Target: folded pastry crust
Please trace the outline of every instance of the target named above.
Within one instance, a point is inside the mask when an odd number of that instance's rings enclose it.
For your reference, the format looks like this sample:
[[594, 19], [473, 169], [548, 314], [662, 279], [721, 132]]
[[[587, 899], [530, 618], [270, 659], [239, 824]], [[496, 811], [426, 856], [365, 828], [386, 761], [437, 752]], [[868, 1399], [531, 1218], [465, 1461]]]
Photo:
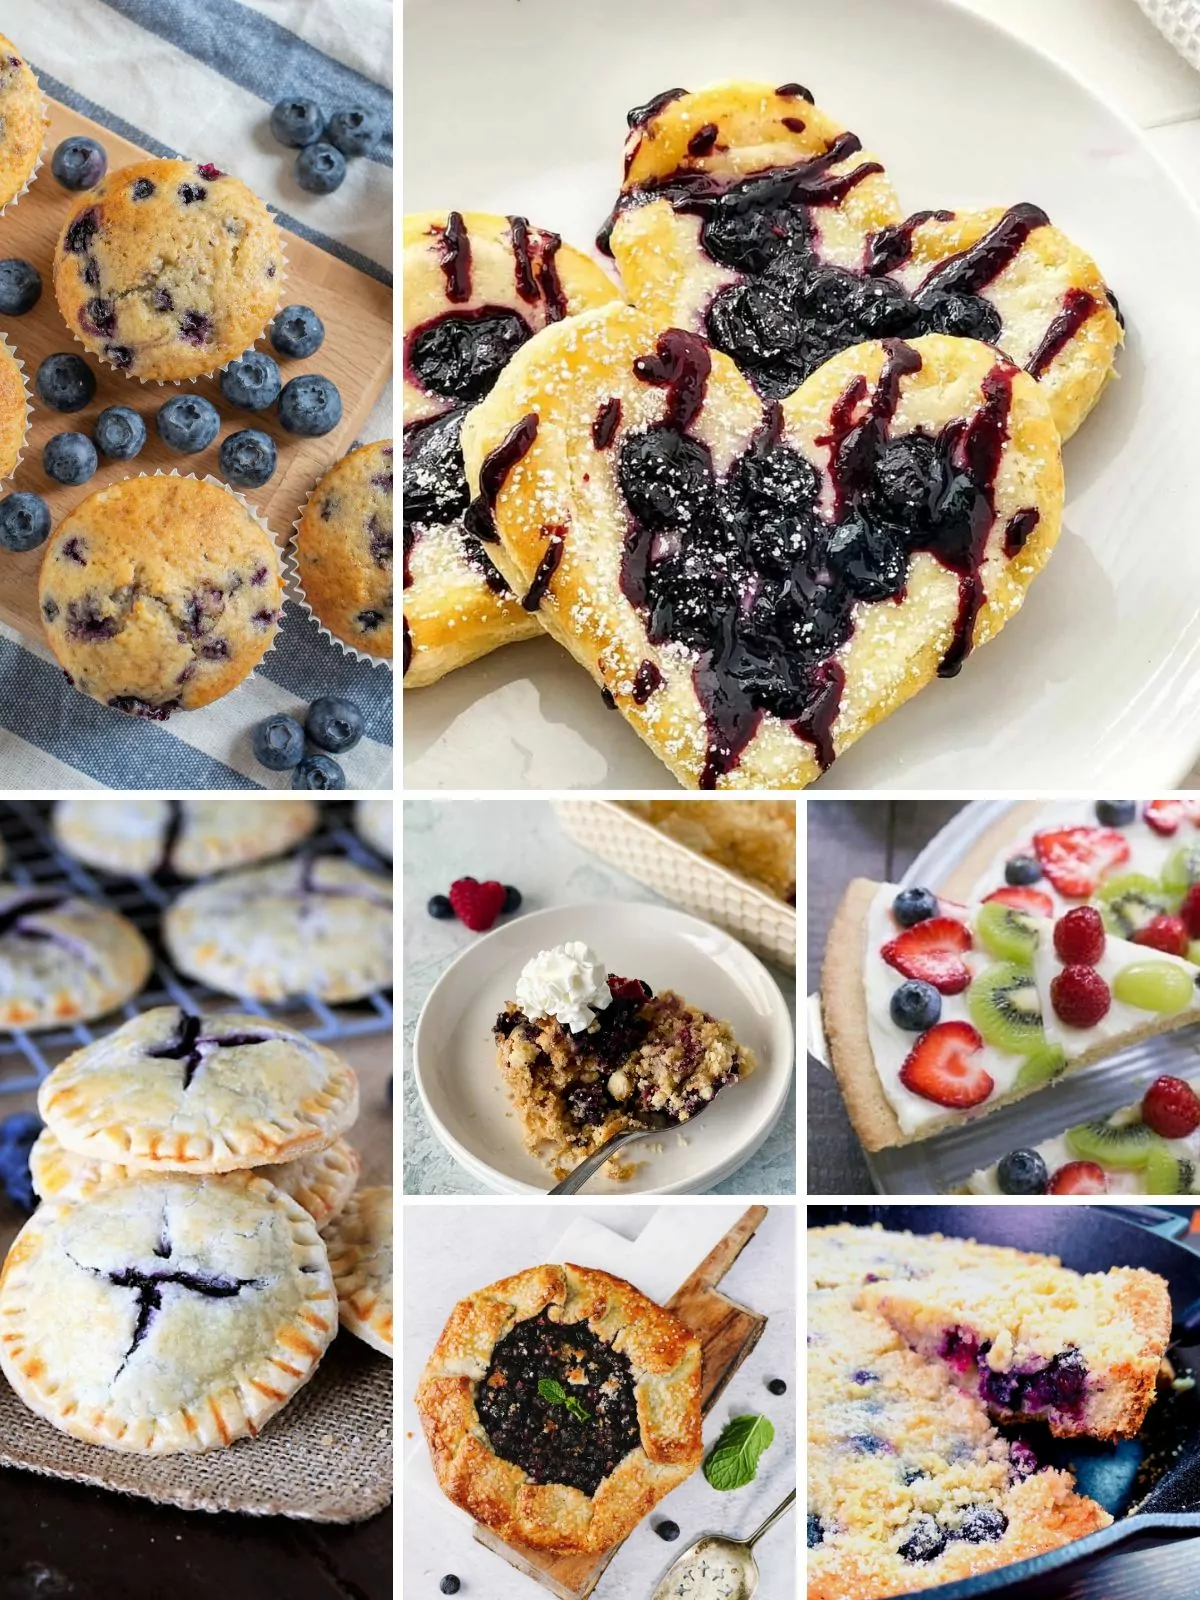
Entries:
[[376, 1187], [358, 1191], [323, 1232], [338, 1297], [340, 1321], [342, 1325], [384, 1355], [393, 1356], [393, 1193], [391, 1187]]

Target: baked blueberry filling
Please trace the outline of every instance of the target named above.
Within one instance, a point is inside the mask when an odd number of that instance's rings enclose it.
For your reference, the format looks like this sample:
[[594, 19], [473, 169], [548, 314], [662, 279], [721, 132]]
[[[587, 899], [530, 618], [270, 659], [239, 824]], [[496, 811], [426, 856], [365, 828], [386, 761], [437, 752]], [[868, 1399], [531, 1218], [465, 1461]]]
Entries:
[[170, 699], [157, 703], [153, 703], [135, 695], [119, 695], [109, 699], [107, 703], [110, 708], [119, 710], [127, 714], [155, 721], [166, 721], [172, 712], [180, 708], [182, 702], [177, 698]]
[[824, 1530], [819, 1516], [814, 1513], [807, 1513], [807, 1548], [812, 1548], [818, 1546], [823, 1542]]
[[39, 930], [23, 926], [25, 919], [36, 914], [55, 910], [65, 904], [66, 896], [50, 893], [39, 895], [33, 895], [16, 901], [0, 911], [0, 937], [13, 933], [27, 937], [43, 937]]
[[496, 1455], [522, 1469], [533, 1484], [564, 1484], [593, 1496], [603, 1481], [640, 1442], [634, 1381], [629, 1359], [593, 1333], [584, 1322], [563, 1326], [545, 1311], [519, 1322], [496, 1344], [486, 1374], [474, 1391], [478, 1417]]
[[266, 1033], [247, 1033], [205, 1036], [201, 1034], [202, 1019], [198, 1016], [181, 1011], [176, 1033], [167, 1043], [147, 1051], [147, 1056], [154, 1059], [179, 1060], [183, 1066], [183, 1087], [185, 1091], [190, 1087], [195, 1075], [213, 1049], [220, 1047], [229, 1048], [267, 1043], [274, 1036]]
[[532, 329], [518, 313], [502, 307], [484, 306], [474, 310], [441, 314], [414, 328], [408, 337], [406, 363], [412, 378], [428, 393], [461, 403], [476, 403], [489, 393], [510, 357], [531, 337]]

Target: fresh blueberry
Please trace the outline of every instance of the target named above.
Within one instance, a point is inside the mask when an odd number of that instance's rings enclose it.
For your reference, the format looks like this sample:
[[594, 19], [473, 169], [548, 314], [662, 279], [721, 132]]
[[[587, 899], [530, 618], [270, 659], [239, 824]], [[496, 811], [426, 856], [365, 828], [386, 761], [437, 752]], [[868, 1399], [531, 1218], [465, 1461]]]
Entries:
[[278, 397], [282, 384], [279, 366], [270, 355], [252, 349], [226, 367], [220, 375], [220, 388], [224, 398], [237, 408], [260, 412], [270, 406]]
[[447, 896], [439, 894], [431, 897], [427, 905], [428, 914], [438, 920], [450, 920], [456, 915], [451, 902]]
[[1035, 856], [1019, 855], [1009, 859], [1005, 866], [1005, 879], [1008, 884], [1014, 886], [1027, 886], [1039, 881], [1043, 876], [1043, 869]]
[[40, 399], [52, 409], [66, 413], [78, 411], [87, 406], [94, 396], [96, 387], [95, 376], [82, 358], [72, 353], [56, 353], [45, 358], [38, 367], [35, 379], [35, 388]]
[[378, 144], [383, 132], [383, 122], [378, 113], [370, 109], [354, 107], [334, 112], [330, 118], [325, 133], [326, 139], [346, 157], [365, 155]]
[[304, 731], [297, 719], [278, 712], [255, 726], [252, 735], [252, 746], [255, 757], [262, 766], [274, 771], [294, 769], [304, 757], [305, 747]]
[[48, 504], [39, 496], [29, 492], [14, 492], [0, 499], [0, 547], [13, 552], [23, 552], [43, 544], [50, 533], [52, 521]]
[[938, 900], [927, 888], [910, 888], [899, 892], [893, 901], [893, 912], [898, 923], [904, 927], [910, 927], [938, 915]]
[[346, 157], [331, 144], [320, 143], [309, 146], [301, 150], [296, 159], [295, 170], [297, 182], [301, 188], [308, 192], [319, 194], [331, 193], [340, 187], [346, 175], [347, 168]]
[[27, 261], [20, 258], [10, 258], [0, 261], [0, 314], [11, 316], [21, 316], [30, 311], [38, 301], [42, 292], [42, 279], [35, 267]]
[[1098, 821], [1103, 825], [1109, 827], [1121, 827], [1133, 822], [1136, 812], [1135, 802], [1126, 800], [1098, 800], [1095, 804], [1095, 810]]
[[922, 980], [909, 980], [899, 986], [893, 993], [890, 1004], [890, 1012], [892, 1019], [898, 1027], [910, 1032], [923, 1032], [937, 1023], [941, 1013], [941, 996], [934, 986]]
[[42, 1123], [36, 1113], [20, 1112], [7, 1117], [0, 1125], [0, 1186], [21, 1210], [31, 1214], [37, 1204], [29, 1170], [29, 1152], [42, 1130]]
[[328, 433], [341, 419], [342, 403], [339, 391], [330, 379], [317, 374], [305, 374], [289, 381], [283, 388], [278, 405], [279, 421], [288, 432], [305, 436], [319, 436]]
[[329, 756], [322, 754], [306, 756], [295, 768], [292, 781], [292, 789], [339, 790], [346, 788], [345, 775], [340, 765]]
[[442, 1594], [449, 1595], [457, 1594], [461, 1586], [459, 1578], [453, 1574], [447, 1574], [441, 1580], [439, 1587]]
[[215, 439], [220, 429], [220, 416], [215, 406], [204, 398], [192, 395], [179, 395], [168, 400], [157, 413], [157, 428], [160, 436], [169, 449], [179, 453], [195, 453], [206, 449]]
[[314, 354], [324, 341], [325, 331], [323, 323], [314, 310], [307, 306], [295, 304], [282, 308], [270, 324], [268, 332], [272, 343], [279, 353], [289, 358], [305, 358]]
[[247, 429], [227, 436], [220, 446], [219, 461], [221, 472], [228, 482], [238, 487], [257, 488], [266, 483], [274, 473], [277, 462], [277, 450], [274, 440], [267, 434], [259, 430]]
[[361, 710], [352, 700], [336, 697], [320, 697], [311, 704], [305, 723], [305, 732], [312, 743], [327, 751], [341, 753], [354, 747], [363, 736], [364, 722]]
[[278, 142], [290, 147], [299, 148], [315, 143], [324, 131], [326, 123], [325, 114], [314, 100], [295, 98], [278, 102], [271, 112], [270, 121], [271, 132]]
[[51, 438], [43, 449], [43, 468], [47, 476], [58, 483], [75, 486], [84, 483], [94, 475], [98, 464], [96, 449], [90, 437], [80, 432], [64, 432]]
[[776, 1378], [771, 1380], [766, 1384], [769, 1392], [775, 1395], [781, 1395], [785, 1393], [787, 1389], [787, 1385], [784, 1380]]
[[146, 442], [147, 432], [143, 418], [134, 410], [125, 406], [113, 406], [105, 409], [96, 420], [93, 431], [93, 438], [100, 451], [112, 460], [122, 461], [131, 459], [140, 453]]
[[997, 1182], [1002, 1193], [1017, 1195], [1045, 1194], [1049, 1176], [1046, 1164], [1040, 1153], [1032, 1149], [1017, 1149], [1010, 1152], [1000, 1161], [997, 1171]]
[[93, 188], [101, 181], [107, 169], [107, 155], [103, 146], [93, 139], [76, 135], [63, 141], [55, 148], [51, 163], [52, 174], [63, 188], [70, 191], [81, 191]]
[[523, 897], [520, 891], [513, 885], [505, 885], [505, 898], [501, 914], [508, 915], [515, 913], [521, 906]]
[[669, 1519], [663, 1519], [655, 1524], [655, 1531], [659, 1537], [668, 1542], [674, 1542], [680, 1536], [680, 1529], [677, 1523]]

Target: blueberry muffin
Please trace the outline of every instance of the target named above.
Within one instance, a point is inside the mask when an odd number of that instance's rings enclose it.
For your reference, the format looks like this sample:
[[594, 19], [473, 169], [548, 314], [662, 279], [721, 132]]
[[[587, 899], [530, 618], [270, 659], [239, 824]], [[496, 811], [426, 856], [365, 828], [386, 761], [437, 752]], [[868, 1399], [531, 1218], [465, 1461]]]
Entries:
[[22, 370], [12, 349], [4, 339], [0, 338], [0, 481], [9, 478], [15, 472], [27, 435], [29, 416], [29, 400]]
[[369, 656], [385, 660], [391, 658], [393, 634], [393, 449], [391, 441], [377, 441], [353, 451], [336, 464], [315, 487], [296, 528], [295, 561], [301, 590], [312, 613], [337, 640]]
[[278, 304], [285, 263], [280, 235], [265, 205], [242, 183], [212, 165], [173, 160], [147, 160], [112, 172], [97, 188], [81, 196], [69, 212], [56, 248], [54, 276], [56, 298], [68, 326], [87, 349], [124, 373], [143, 380], [180, 381], [208, 374], [243, 354], [263, 332]]
[[47, 124], [45, 105], [37, 80], [31, 68], [7, 37], [0, 35], [0, 209], [23, 192], [35, 169], [43, 146]]
[[116, 709], [155, 720], [208, 704], [235, 688], [256, 666], [275, 638], [284, 599], [279, 554], [270, 536], [233, 493], [216, 483], [169, 475], [129, 479], [90, 495], [59, 524], [46, 547], [39, 580], [39, 609], [52, 650], [75, 688]]

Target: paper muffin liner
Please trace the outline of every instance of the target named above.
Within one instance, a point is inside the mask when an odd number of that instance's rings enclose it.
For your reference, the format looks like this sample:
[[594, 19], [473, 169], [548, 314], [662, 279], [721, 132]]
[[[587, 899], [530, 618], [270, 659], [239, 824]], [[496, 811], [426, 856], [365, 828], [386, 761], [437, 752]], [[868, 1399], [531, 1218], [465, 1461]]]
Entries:
[[[257, 347], [258, 341], [268, 337], [267, 331], [272, 321], [284, 304], [283, 293], [289, 274], [289, 264], [285, 242], [285, 230], [279, 225], [277, 211], [256, 194], [275, 224], [280, 242], [280, 267], [275, 305], [262, 328], [250, 345], [221, 365], [189, 378], [161, 379], [143, 377], [119, 367], [85, 343], [55, 297], [60, 314], [72, 337], [86, 354], [127, 381], [143, 387], [172, 387], [177, 389], [204, 381], [219, 382], [219, 375], [249, 350]], [[57, 257], [57, 238], [54, 251]]]
[[[11, 199], [0, 208], [0, 218], [13, 211], [36, 179], [44, 163], [49, 140], [49, 105], [35, 72], [43, 121], [43, 136], [42, 143], [34, 163], [22, 186]], [[24, 65], [29, 66], [27, 59]]]
[[11, 354], [20, 374], [25, 403], [24, 429], [13, 466], [8, 474], [0, 474], [0, 491], [4, 490], [14, 479], [24, 457], [29, 435], [33, 408], [30, 387], [25, 365], [16, 348], [10, 341], [6, 333], [0, 331], [0, 343]]
[[[200, 707], [193, 708], [200, 711], [227, 699], [250, 680], [276, 647], [282, 629], [287, 599], [287, 572], [284, 552], [272, 529], [259, 511], [247, 501], [243, 495], [219, 478], [209, 473], [198, 475], [194, 472], [182, 473], [176, 467], [167, 472], [160, 468], [152, 472], [138, 472], [94, 492], [101, 493], [139, 479], [169, 477], [209, 483], [223, 490], [237, 500], [262, 530], [278, 553], [283, 591], [280, 607], [279, 618], [270, 642], [250, 671], [245, 676], [222, 695]], [[135, 713], [119, 711], [134, 721], [146, 721]], [[168, 715], [187, 715], [187, 708], [182, 708]], [[120, 710], [114, 707], [107, 707], [113, 710]], [[162, 721], [169, 721], [169, 716]]]
[[394, 668], [394, 657], [372, 655], [341, 639], [324, 624], [309, 601], [301, 581], [298, 560], [298, 538], [300, 525], [315, 494], [333, 468], [331, 467], [316, 480], [292, 524], [292, 533], [284, 552], [284, 564], [292, 597], [300, 609], [315, 622], [319, 631], [339, 650], [354, 660], [375, 667], [385, 667], [390, 673]]

